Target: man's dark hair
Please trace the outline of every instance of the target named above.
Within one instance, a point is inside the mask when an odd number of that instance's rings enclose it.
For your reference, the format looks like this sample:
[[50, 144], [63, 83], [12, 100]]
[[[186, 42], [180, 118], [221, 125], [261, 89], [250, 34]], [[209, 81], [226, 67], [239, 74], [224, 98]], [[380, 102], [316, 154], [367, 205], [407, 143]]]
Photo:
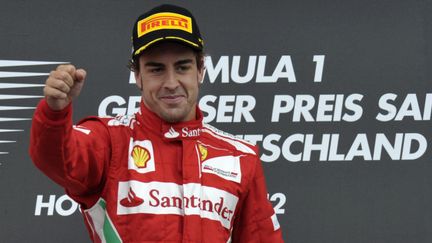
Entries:
[[[204, 65], [204, 59], [205, 55], [203, 51], [201, 51], [193, 50], [196, 58], [196, 61], [198, 70], [200, 70]], [[128, 67], [132, 72], [139, 71], [139, 56], [135, 57], [133, 57], [133, 58], [129, 60]]]

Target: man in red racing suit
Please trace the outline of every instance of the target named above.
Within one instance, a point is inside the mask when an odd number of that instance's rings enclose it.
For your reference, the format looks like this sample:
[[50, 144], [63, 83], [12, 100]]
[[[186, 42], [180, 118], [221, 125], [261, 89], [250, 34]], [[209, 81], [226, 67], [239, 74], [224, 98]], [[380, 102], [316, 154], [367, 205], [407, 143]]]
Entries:
[[[200, 56], [188, 46], [190, 41], [181, 44], [168, 41], [160, 41], [144, 48], [142, 43], [134, 47], [138, 65], [134, 69], [138, 87], [142, 90], [143, 99], [139, 112], [132, 116], [120, 116], [113, 118], [90, 117], [83, 120], [76, 126], [72, 125], [72, 100], [77, 97], [83, 85], [86, 72], [71, 65], [59, 66], [47, 79], [44, 98], [38, 105], [32, 122], [30, 153], [36, 166], [54, 181], [66, 189], [67, 194], [81, 205], [88, 230], [93, 242], [283, 242], [280, 227], [271, 204], [268, 200], [264, 176], [256, 147], [203, 123], [201, 111], [196, 104], [198, 87], [203, 75]], [[163, 14], [191, 15], [176, 6], [164, 5], [139, 18], [138, 22], [153, 17], [164, 18]]]

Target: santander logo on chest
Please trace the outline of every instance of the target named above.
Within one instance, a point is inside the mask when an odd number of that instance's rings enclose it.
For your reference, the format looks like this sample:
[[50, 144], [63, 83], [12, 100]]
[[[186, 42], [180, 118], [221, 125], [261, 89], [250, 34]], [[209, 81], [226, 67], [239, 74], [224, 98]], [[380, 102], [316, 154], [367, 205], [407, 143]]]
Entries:
[[119, 182], [118, 186], [117, 215], [140, 214], [164, 215], [169, 214], [185, 216], [190, 215], [194, 215], [211, 220], [218, 221], [225, 228], [230, 229], [234, 216], [237, 203], [239, 199], [236, 195], [221, 189], [202, 185], [198, 183], [179, 184], [167, 182], [144, 182], [132, 180]]
[[190, 126], [192, 127], [186, 126], [182, 126], [170, 125], [169, 127], [167, 126], [163, 126], [163, 134], [165, 139], [195, 139], [199, 137], [201, 133], [201, 127], [197, 126]]

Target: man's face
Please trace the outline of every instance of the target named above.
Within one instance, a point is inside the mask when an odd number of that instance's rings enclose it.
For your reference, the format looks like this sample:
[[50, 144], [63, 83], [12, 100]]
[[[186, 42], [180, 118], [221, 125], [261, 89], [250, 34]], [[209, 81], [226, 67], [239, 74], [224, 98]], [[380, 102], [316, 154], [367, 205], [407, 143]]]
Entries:
[[198, 70], [196, 60], [196, 56], [192, 49], [180, 44], [168, 42], [162, 42], [151, 47], [143, 52], [139, 59], [140, 69], [135, 74], [137, 85], [142, 91], [142, 97], [145, 105], [152, 111], [164, 120], [172, 123], [193, 120], [196, 116], [196, 112], [195, 107], [197, 103], [199, 87], [200, 82], [203, 77], [203, 69]]

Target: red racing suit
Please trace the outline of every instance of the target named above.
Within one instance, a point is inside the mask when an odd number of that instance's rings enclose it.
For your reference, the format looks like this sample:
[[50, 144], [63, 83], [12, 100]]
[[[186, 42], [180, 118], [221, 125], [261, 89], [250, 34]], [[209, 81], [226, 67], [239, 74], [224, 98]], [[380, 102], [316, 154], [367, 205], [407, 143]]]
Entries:
[[72, 105], [61, 111], [52, 111], [43, 99], [37, 107], [32, 123], [30, 153], [35, 165], [54, 181], [66, 189], [67, 194], [81, 205], [85, 221], [93, 242], [215, 242], [251, 242], [274, 243], [283, 242], [281, 230], [272, 206], [268, 200], [264, 176], [256, 147], [203, 123], [201, 111], [197, 108], [197, 119], [189, 122], [171, 124], [163, 121], [141, 103], [140, 111], [132, 116], [120, 116], [113, 118], [88, 117], [75, 126], [72, 125]]

